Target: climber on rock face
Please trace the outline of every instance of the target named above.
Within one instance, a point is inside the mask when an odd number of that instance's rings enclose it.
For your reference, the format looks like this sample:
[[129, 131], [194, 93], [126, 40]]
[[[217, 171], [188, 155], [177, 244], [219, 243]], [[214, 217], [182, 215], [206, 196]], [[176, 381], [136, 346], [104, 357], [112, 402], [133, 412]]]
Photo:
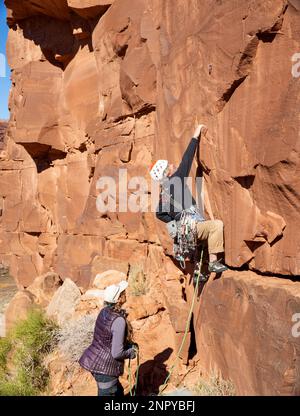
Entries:
[[[219, 220], [205, 220], [199, 210], [187, 184], [187, 179], [189, 175], [196, 150], [199, 145], [200, 137], [206, 134], [207, 130], [206, 126], [202, 124], [197, 127], [178, 168], [171, 164], [166, 160], [158, 160], [151, 169], [150, 174], [153, 180], [159, 181], [161, 186], [159, 203], [156, 211], [156, 215], [158, 219], [166, 223], [169, 234], [174, 240], [175, 243], [182, 241], [183, 233], [187, 232], [193, 235], [196, 242], [203, 241], [207, 241], [208, 245], [209, 259], [209, 264], [208, 268], [209, 272], [220, 273], [228, 269], [218, 259], [218, 255], [224, 252], [223, 221]], [[191, 236], [185, 236], [185, 241], [189, 241]]]
[[125, 312], [121, 307], [126, 301], [126, 296], [125, 291], [128, 285], [127, 281], [122, 281], [117, 285], [111, 285], [106, 288], [104, 294], [104, 307], [100, 312], [96, 321], [93, 340], [91, 345], [85, 350], [78, 363], [85, 369], [91, 372], [97, 383], [99, 396], [124, 396], [123, 388], [118, 377], [124, 373], [124, 359], [134, 359], [136, 356], [136, 347], [129, 343], [129, 334], [130, 324], [127, 322]]

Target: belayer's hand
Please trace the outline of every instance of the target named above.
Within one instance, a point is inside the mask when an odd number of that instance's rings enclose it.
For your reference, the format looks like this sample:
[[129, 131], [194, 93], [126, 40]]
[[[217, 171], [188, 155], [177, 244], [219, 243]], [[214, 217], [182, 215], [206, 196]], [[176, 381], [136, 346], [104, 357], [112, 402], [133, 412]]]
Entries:
[[195, 138], [199, 138], [201, 134], [202, 135], [205, 135], [207, 133], [208, 129], [206, 125], [202, 124], [201, 124], [199, 125], [198, 125], [194, 133], [193, 137]]
[[130, 348], [126, 351], [128, 351], [129, 357], [131, 359], [135, 359], [137, 354], [136, 351], [137, 350], [133, 347], [134, 348]]

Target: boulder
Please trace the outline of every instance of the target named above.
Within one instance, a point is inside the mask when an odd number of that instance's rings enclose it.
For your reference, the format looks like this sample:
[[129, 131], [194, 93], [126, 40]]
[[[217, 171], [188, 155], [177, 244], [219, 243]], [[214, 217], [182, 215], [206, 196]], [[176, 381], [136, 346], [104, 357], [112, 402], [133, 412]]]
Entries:
[[102, 304], [100, 300], [96, 298], [92, 298], [88, 299], [81, 299], [80, 303], [76, 306], [75, 314], [74, 315], [74, 319], [80, 318], [80, 317], [91, 314], [92, 313], [100, 312], [102, 305]]
[[129, 314], [128, 317], [130, 321], [138, 320], [141, 319], [146, 318], [150, 316], [156, 315], [160, 309], [163, 309], [163, 305], [151, 295], [141, 295], [139, 296], [128, 296], [128, 299], [125, 305], [126, 310]]
[[26, 290], [22, 290], [17, 292], [10, 302], [5, 311], [5, 328], [6, 332], [10, 330], [18, 321], [26, 319], [29, 311], [35, 307], [35, 299], [34, 295], [30, 292]]
[[49, 386], [52, 396], [97, 396], [97, 385], [91, 373], [83, 369], [77, 364], [70, 369], [70, 361], [60, 354], [58, 350], [47, 356], [45, 364], [50, 374], [50, 384]]
[[114, 284], [118, 284], [120, 281], [128, 279], [127, 278], [127, 276], [123, 273], [119, 271], [115, 270], [108, 270], [104, 272], [96, 275], [96, 276], [93, 283], [93, 287], [98, 288], [96, 289], [102, 290], [109, 286]]
[[67, 278], [64, 282], [62, 286], [56, 291], [51, 301], [48, 306], [46, 311], [48, 316], [55, 319], [58, 323], [60, 325], [69, 320], [73, 317], [77, 305], [80, 303], [81, 293], [79, 289], [76, 285], [71, 279]]
[[99, 307], [103, 306], [104, 298], [104, 290], [94, 289], [89, 289], [82, 295], [81, 300], [82, 301], [94, 301]]
[[41, 276], [38, 276], [30, 286], [28, 286], [27, 290], [32, 293], [35, 297], [35, 303], [43, 307], [47, 307], [58, 288], [61, 286], [62, 282], [60, 278], [57, 274], [52, 272], [49, 272]]

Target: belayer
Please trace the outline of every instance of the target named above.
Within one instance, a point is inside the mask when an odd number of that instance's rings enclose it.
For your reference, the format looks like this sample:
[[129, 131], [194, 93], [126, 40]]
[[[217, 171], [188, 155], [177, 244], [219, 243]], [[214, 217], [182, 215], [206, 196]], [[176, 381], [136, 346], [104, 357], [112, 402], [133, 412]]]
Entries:
[[178, 168], [171, 164], [166, 160], [158, 160], [151, 169], [150, 174], [153, 180], [160, 182], [160, 192], [159, 203], [156, 211], [156, 215], [158, 219], [166, 223], [169, 234], [174, 240], [174, 253], [176, 258], [184, 263], [184, 258], [191, 250], [195, 250], [199, 242], [206, 241], [208, 245], [209, 259], [208, 271], [218, 273], [224, 272], [227, 268], [218, 258], [224, 250], [223, 222], [220, 220], [205, 220], [199, 210], [188, 186], [187, 181], [195, 154], [196, 150], [199, 145], [200, 137], [208, 132], [206, 125], [199, 125], [196, 129], [192, 138], [184, 154], [181, 162]]
[[124, 359], [133, 359], [137, 356], [136, 348], [136, 344], [130, 343], [130, 325], [126, 318], [125, 312], [121, 307], [126, 301], [126, 296], [125, 291], [128, 285], [127, 281], [122, 281], [118, 284], [109, 286], [105, 289], [104, 296], [104, 307], [100, 312], [96, 321], [93, 340], [91, 345], [85, 350], [79, 361], [79, 363], [83, 368], [92, 373], [97, 383], [99, 396], [124, 396], [124, 389], [119, 381], [119, 376], [123, 374], [124, 370]]

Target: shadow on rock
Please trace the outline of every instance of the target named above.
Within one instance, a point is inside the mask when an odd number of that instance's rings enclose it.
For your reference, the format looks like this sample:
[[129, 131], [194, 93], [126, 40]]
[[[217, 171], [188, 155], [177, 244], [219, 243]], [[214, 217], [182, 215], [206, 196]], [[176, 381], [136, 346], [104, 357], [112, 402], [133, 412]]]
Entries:
[[137, 391], [137, 395], [144, 396], [153, 395], [157, 395], [159, 392], [159, 387], [164, 384], [165, 380], [168, 375], [167, 367], [165, 363], [173, 352], [173, 348], [168, 348], [163, 351], [155, 356], [153, 360], [149, 360], [145, 362], [140, 366], [139, 373], [139, 377]]

